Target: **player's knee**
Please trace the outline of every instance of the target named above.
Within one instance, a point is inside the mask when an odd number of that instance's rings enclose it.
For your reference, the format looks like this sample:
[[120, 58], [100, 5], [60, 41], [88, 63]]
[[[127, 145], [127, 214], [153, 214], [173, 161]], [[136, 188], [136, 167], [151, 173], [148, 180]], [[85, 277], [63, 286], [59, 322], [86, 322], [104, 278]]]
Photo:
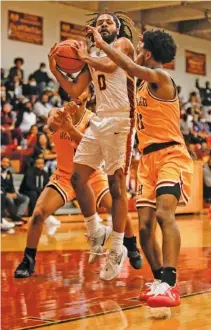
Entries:
[[31, 221], [32, 221], [32, 225], [39, 225], [43, 224], [43, 223], [45, 220], [47, 216], [47, 215], [44, 208], [42, 207], [36, 207], [33, 213]]
[[157, 221], [161, 227], [165, 227], [173, 224], [175, 220], [175, 216], [174, 215], [170, 210], [166, 210], [162, 208], [158, 208], [160, 209], [157, 209], [156, 213], [156, 217]]
[[82, 180], [81, 176], [78, 172], [74, 172], [71, 178], [71, 183], [74, 189], [77, 189], [78, 186], [82, 184]]
[[125, 195], [126, 197], [126, 191], [124, 185], [125, 176], [124, 175], [122, 172], [123, 171], [116, 171], [116, 172], [112, 178], [109, 183], [110, 191], [113, 200], [114, 199], [119, 199], [123, 197]]
[[153, 228], [151, 223], [150, 220], [146, 219], [145, 221], [140, 221], [139, 224], [139, 232], [141, 245], [143, 244], [151, 238], [153, 234]]

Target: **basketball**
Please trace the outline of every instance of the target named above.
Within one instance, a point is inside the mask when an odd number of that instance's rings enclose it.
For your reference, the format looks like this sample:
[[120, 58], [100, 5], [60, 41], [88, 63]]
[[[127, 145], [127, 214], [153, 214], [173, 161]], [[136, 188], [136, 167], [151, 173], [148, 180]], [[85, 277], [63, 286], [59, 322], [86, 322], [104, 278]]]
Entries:
[[74, 40], [68, 40], [61, 42], [58, 46], [58, 50], [56, 55], [55, 58], [57, 65], [63, 72], [71, 74], [81, 71], [85, 63], [81, 61], [79, 57], [78, 56], [77, 52], [72, 45], [73, 45]]

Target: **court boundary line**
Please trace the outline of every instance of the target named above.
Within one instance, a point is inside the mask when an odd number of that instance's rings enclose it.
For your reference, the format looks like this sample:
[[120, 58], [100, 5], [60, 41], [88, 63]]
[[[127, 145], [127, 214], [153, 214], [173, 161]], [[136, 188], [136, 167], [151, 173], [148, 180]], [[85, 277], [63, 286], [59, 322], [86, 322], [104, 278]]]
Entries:
[[[115, 310], [113, 311], [103, 312], [94, 314], [84, 315], [86, 316], [77, 317], [69, 319], [54, 321], [53, 320], [51, 324], [50, 321], [48, 324], [38, 325], [21, 328], [16, 328], [12, 330], [24, 330], [37, 329], [55, 325], [57, 325], [65, 323], [69, 323], [89, 318], [96, 317], [109, 314], [117, 313], [119, 311]], [[183, 299], [199, 295], [211, 293], [211, 292], [210, 288], [208, 291], [203, 291], [195, 293], [188, 294], [181, 297]], [[147, 307], [147, 305], [145, 304], [137, 304], [139, 305], [125, 307], [122, 308], [120, 307], [122, 311], [130, 310], [142, 307]], [[45, 320], [40, 319], [41, 321], [45, 322]], [[133, 299], [137, 297], [134, 297], [130, 299]], [[31, 320], [33, 318], [32, 316]], [[39, 318], [36, 319], [39, 320]]]

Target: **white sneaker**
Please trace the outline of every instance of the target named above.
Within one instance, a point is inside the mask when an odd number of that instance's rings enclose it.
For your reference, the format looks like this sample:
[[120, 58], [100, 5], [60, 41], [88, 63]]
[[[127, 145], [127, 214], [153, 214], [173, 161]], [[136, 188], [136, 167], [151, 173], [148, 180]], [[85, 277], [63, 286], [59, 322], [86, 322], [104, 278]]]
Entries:
[[15, 227], [15, 224], [6, 220], [5, 218], [2, 218], [2, 226], [3, 224], [2, 229], [7, 230]]
[[44, 223], [48, 226], [51, 225], [55, 225], [53, 226], [57, 225], [61, 225], [61, 222], [54, 217], [55, 216], [50, 215], [45, 221]]
[[103, 248], [104, 245], [110, 236], [112, 232], [112, 229], [109, 227], [104, 225], [100, 225], [99, 229], [95, 233], [90, 236], [87, 236], [89, 245], [90, 245], [90, 254], [88, 262], [90, 263], [90, 264], [95, 262], [99, 257], [102, 254]]
[[115, 251], [110, 250], [107, 256], [105, 264], [103, 268], [100, 273], [100, 279], [105, 280], [111, 280], [119, 275], [124, 262], [127, 258], [127, 250], [125, 246], [124, 247], [123, 245], [122, 250], [119, 254]]

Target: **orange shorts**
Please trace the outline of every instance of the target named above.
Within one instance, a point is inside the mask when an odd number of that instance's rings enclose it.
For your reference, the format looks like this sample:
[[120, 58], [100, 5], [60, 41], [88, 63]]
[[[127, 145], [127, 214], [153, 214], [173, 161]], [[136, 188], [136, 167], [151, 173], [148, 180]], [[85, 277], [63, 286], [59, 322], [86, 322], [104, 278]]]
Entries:
[[[52, 175], [48, 184], [47, 183], [47, 187], [53, 186], [60, 193], [63, 198], [65, 204], [71, 201], [76, 198], [76, 195], [74, 190], [70, 182], [70, 180], [71, 176], [68, 174], [58, 169], [52, 174]], [[92, 188], [96, 198], [96, 202], [98, 208], [99, 206], [101, 201], [104, 196], [109, 190], [108, 182], [107, 177], [101, 170], [96, 170], [92, 175], [89, 180], [89, 182]]]
[[173, 145], [161, 150], [150, 153], [142, 156], [139, 163], [137, 174], [137, 186], [136, 207], [148, 206], [156, 209], [156, 195], [160, 190], [160, 194], [165, 194], [172, 193], [170, 187], [174, 187], [177, 183], [179, 186], [181, 195], [180, 196], [179, 205], [187, 204], [190, 194], [191, 182], [193, 171], [193, 162], [188, 153], [185, 145]]

